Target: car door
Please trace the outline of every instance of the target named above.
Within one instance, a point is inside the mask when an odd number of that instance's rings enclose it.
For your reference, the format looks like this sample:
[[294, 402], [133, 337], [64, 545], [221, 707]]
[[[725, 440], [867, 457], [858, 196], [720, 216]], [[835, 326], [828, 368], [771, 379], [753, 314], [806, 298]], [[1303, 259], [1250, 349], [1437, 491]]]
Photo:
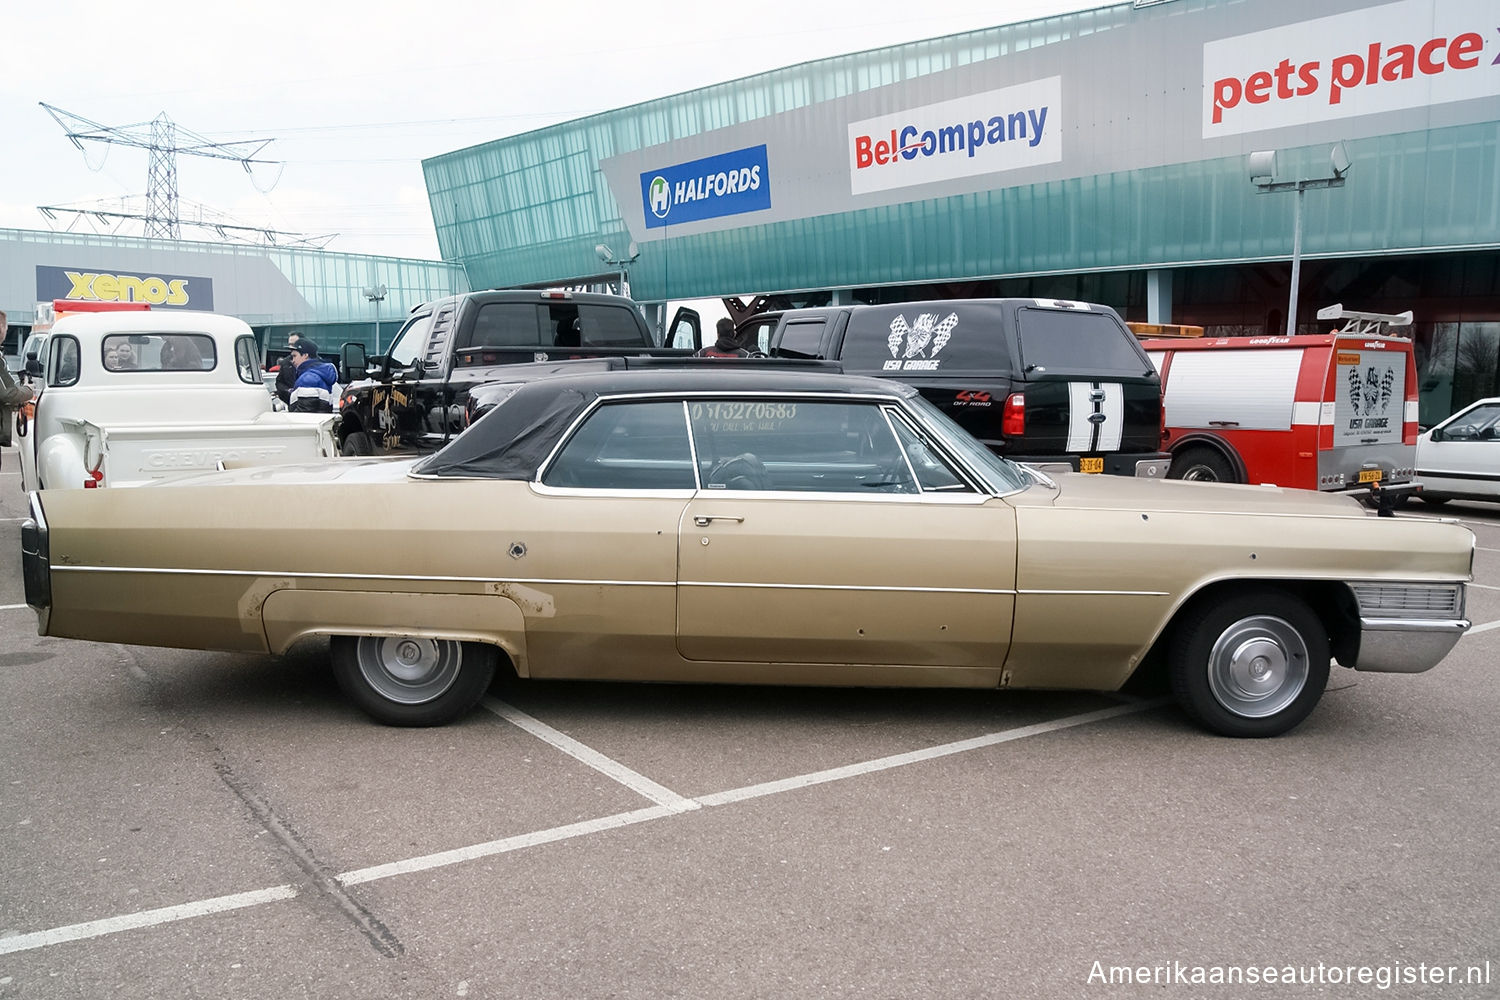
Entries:
[[[916, 470], [898, 436], [898, 415], [875, 400], [766, 398], [694, 400], [689, 409], [701, 487], [682, 515], [679, 549], [677, 649], [686, 660], [768, 664], [775, 679], [786, 682], [923, 683], [912, 671], [931, 670], [931, 683], [997, 684], [1009, 637], [1015, 598], [1015, 519], [1011, 507], [961, 482], [953, 471]], [[795, 669], [799, 665], [848, 665], [854, 671], [836, 678], [837, 670]], [[912, 438], [914, 424], [900, 423], [899, 431]]]
[[1426, 435], [1419, 445], [1417, 474], [1427, 488], [1437, 493], [1450, 492], [1500, 498], [1500, 400], [1484, 400], [1453, 416]]

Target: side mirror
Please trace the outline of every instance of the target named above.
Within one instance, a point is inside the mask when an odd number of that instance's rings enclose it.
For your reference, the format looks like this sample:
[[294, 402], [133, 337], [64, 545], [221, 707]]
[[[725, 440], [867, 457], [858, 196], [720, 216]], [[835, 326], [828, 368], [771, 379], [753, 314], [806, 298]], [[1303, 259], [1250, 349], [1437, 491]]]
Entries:
[[28, 356], [25, 363], [25, 372], [28, 376], [35, 377], [41, 377], [43, 374], [42, 362], [33, 356]]
[[362, 343], [353, 342], [342, 345], [340, 356], [340, 368], [346, 385], [352, 382], [362, 380], [368, 377], [368, 364], [365, 348]]
[[1431, 430], [1430, 435], [1430, 440], [1434, 442], [1441, 442], [1445, 436], [1443, 430], [1439, 428]]

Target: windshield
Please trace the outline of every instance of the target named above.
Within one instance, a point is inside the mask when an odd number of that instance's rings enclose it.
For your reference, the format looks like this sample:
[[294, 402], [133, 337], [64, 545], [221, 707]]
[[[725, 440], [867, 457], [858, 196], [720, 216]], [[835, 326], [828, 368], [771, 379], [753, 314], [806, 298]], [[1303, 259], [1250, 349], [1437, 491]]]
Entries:
[[921, 414], [924, 424], [943, 445], [964, 462], [977, 475], [981, 477], [987, 487], [996, 494], [1010, 493], [1031, 485], [1033, 481], [1017, 465], [993, 453], [955, 423], [937, 407], [921, 396], [912, 396], [906, 402]]

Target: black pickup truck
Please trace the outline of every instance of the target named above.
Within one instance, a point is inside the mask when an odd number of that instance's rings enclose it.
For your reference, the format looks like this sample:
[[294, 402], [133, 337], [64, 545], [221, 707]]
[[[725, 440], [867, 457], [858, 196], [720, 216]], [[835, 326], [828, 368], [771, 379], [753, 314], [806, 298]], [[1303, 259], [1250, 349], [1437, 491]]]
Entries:
[[1165, 478], [1171, 457], [1161, 450], [1162, 424], [1160, 381], [1155, 368], [1119, 315], [1108, 306], [1059, 300], [1010, 298], [932, 301], [787, 310], [778, 315], [768, 345], [772, 357], [837, 359], [848, 373], [896, 378], [910, 384], [993, 451], [1015, 461], [1066, 466], [1084, 472]]
[[[385, 354], [368, 362], [361, 344], [344, 345], [341, 370], [349, 381], [340, 398], [340, 454], [353, 455], [431, 450], [442, 446], [464, 428], [464, 410], [471, 388], [504, 379], [507, 366], [526, 363], [636, 355], [688, 356], [702, 337], [693, 326], [692, 347], [658, 348], [640, 311], [630, 299], [611, 295], [562, 291], [496, 290], [460, 294], [415, 307]], [[678, 330], [680, 318], [674, 318], [672, 329]]]

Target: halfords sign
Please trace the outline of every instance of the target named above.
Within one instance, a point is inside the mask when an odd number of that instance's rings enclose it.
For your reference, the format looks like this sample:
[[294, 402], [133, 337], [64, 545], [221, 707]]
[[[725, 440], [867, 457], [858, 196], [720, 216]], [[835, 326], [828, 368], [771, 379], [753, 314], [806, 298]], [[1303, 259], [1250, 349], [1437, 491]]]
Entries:
[[640, 174], [640, 180], [645, 223], [649, 229], [769, 209], [771, 205], [770, 177], [765, 143]]
[[38, 265], [36, 269], [37, 300], [41, 301], [60, 300], [87, 302], [144, 302], [156, 307], [175, 307], [209, 311], [213, 309], [212, 279], [171, 275], [115, 273]]
[[1211, 138], [1500, 95], [1500, 30], [1495, 0], [1407, 0], [1205, 43], [1203, 73], [1203, 137]]
[[1056, 163], [1062, 160], [1060, 110], [1062, 77], [1052, 77], [853, 123], [848, 126], [850, 184], [853, 195]]

